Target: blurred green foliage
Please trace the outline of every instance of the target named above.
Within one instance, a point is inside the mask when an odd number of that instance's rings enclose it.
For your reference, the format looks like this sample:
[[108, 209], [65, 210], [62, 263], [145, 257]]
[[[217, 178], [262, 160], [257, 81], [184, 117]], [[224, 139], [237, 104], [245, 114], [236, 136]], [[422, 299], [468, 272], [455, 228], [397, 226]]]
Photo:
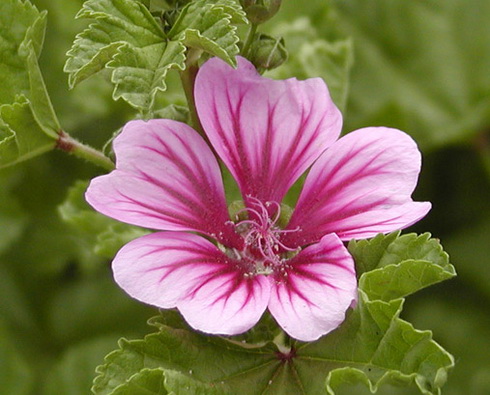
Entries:
[[[402, 317], [409, 320], [417, 327], [432, 329], [437, 340], [456, 357], [456, 366], [444, 390], [444, 394], [486, 394], [490, 385], [490, 270], [490, 72], [490, 3], [486, 0], [313, 0], [302, 2], [284, 0], [277, 16], [263, 25], [264, 32], [285, 37], [286, 48], [293, 48], [289, 60], [270, 76], [322, 76], [327, 82], [350, 77], [348, 92], [332, 89], [344, 111], [345, 132], [364, 126], [379, 125], [397, 127], [411, 134], [418, 142], [424, 154], [424, 165], [415, 199], [432, 201], [433, 208], [428, 217], [411, 229], [418, 232], [428, 231], [441, 240], [459, 274], [456, 279], [422, 291], [407, 300]], [[156, 311], [127, 298], [112, 281], [107, 254], [118, 243], [111, 238], [110, 229], [99, 229], [105, 236], [97, 236], [100, 242], [109, 241], [98, 255], [92, 251], [94, 230], [85, 233], [65, 220], [69, 188], [79, 180], [87, 180], [100, 173], [99, 169], [58, 152], [50, 153], [0, 172], [0, 390], [11, 395], [50, 394], [86, 394], [94, 376], [93, 370], [107, 352], [117, 347], [116, 339], [123, 336], [140, 338], [149, 331], [144, 322]], [[61, 125], [75, 137], [101, 148], [114, 132], [135, 115], [134, 110], [122, 101], [113, 102], [109, 73], [105, 71], [70, 90], [63, 66], [76, 34], [88, 26], [86, 21], [73, 19], [83, 4], [81, 0], [34, 0], [36, 7], [48, 11], [47, 32], [40, 67]], [[337, 54], [334, 58], [333, 77], [322, 68], [324, 53]], [[180, 98], [179, 86], [170, 77], [167, 95]], [[381, 389], [380, 394], [413, 394], [415, 390], [399, 390], [393, 387]], [[360, 394], [368, 392], [360, 387], [345, 393]], [[345, 49], [352, 46], [353, 56]]]

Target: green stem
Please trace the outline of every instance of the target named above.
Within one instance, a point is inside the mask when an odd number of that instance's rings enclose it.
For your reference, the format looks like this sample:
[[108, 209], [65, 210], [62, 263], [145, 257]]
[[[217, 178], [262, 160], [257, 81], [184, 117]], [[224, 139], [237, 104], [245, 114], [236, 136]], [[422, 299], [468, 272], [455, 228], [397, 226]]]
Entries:
[[246, 38], [245, 43], [241, 52], [244, 57], [248, 57], [252, 42], [257, 31], [258, 25], [253, 23], [252, 23], [250, 29]]
[[86, 160], [111, 172], [115, 167], [114, 163], [106, 156], [101, 152], [76, 140], [69, 135], [65, 132], [61, 130], [58, 134], [59, 136], [55, 147], [65, 152], [70, 153], [78, 157]]
[[202, 126], [198, 117], [197, 111], [195, 103], [194, 92], [195, 79], [199, 70], [199, 67], [197, 62], [200, 56], [202, 51], [194, 49], [189, 49], [186, 61], [186, 66], [185, 70], [180, 72], [181, 81], [188, 104], [190, 115], [191, 124], [197, 132], [198, 131], [206, 140], [206, 136], [203, 130]]

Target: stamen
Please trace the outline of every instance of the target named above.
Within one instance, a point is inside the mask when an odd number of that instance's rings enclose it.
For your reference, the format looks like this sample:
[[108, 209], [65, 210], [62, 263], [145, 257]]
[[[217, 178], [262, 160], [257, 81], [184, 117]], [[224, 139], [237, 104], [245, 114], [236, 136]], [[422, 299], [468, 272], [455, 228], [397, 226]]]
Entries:
[[[281, 229], [278, 224], [281, 218], [281, 205], [275, 201], [270, 201], [264, 202], [252, 196], [248, 195], [246, 199], [248, 207], [242, 208], [234, 214], [236, 220], [233, 224], [237, 232], [242, 236], [245, 248], [240, 251], [234, 250], [229, 256], [240, 256], [239, 260], [246, 262], [248, 268], [253, 267], [252, 271], [247, 268], [247, 275], [270, 274], [278, 270], [282, 272], [285, 270], [286, 261], [291, 257], [290, 253], [285, 257], [285, 253], [298, 252], [301, 248], [290, 248], [281, 241], [281, 235], [287, 233], [299, 231], [299, 227], [295, 229]], [[247, 213], [248, 218], [241, 219], [244, 213]]]

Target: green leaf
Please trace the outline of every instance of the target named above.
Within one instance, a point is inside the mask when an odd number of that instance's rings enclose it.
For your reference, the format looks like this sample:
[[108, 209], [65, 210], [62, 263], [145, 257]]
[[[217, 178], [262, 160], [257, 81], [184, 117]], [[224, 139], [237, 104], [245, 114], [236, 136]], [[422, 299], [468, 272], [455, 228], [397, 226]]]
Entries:
[[113, 69], [112, 76], [112, 82], [116, 85], [113, 96], [115, 100], [122, 98], [137, 109], [145, 110], [152, 109], [155, 103], [157, 92], [167, 90], [165, 79], [170, 69], [176, 69], [183, 70], [185, 58], [185, 47], [182, 43], [169, 41], [142, 48], [134, 47], [127, 45], [122, 46], [112, 61], [107, 64], [108, 68]]
[[[380, 266], [380, 263], [389, 245], [399, 238], [400, 230], [387, 235], [379, 234], [374, 238], [366, 240], [351, 240], [348, 245], [348, 248], [355, 261], [357, 275], [359, 276], [363, 273], [373, 270]], [[398, 263], [396, 262], [388, 262], [391, 263]]]
[[203, 383], [188, 376], [192, 376], [192, 372], [186, 375], [177, 371], [169, 370], [165, 370], [165, 386], [169, 392], [169, 393], [183, 395], [226, 395], [229, 393], [223, 385], [216, 386], [212, 383]]
[[431, 262], [444, 268], [450, 270], [449, 259], [448, 254], [445, 252], [437, 239], [431, 239], [430, 233], [426, 233], [419, 235], [413, 233], [400, 236], [400, 231], [386, 235], [380, 234], [374, 238], [367, 240], [352, 240], [348, 246], [349, 251], [353, 256], [355, 261], [358, 274], [371, 271], [378, 268], [393, 264], [397, 264], [405, 260], [422, 260]]
[[67, 54], [68, 58], [64, 69], [69, 75], [69, 83], [72, 87], [94, 74], [105, 69], [111, 71], [111, 80], [115, 86], [113, 96], [115, 100], [122, 98], [134, 107], [145, 114], [152, 114], [155, 109], [158, 93], [167, 90], [166, 78], [169, 70], [185, 70], [186, 48], [195, 48], [221, 58], [235, 66], [235, 56], [238, 52], [236, 29], [232, 24], [247, 22], [239, 3], [233, 0], [202, 0], [190, 3], [181, 10], [176, 22], [167, 34], [141, 1], [111, 0], [96, 1], [88, 0], [76, 17], [96, 19], [94, 23], [76, 37], [73, 46]]
[[46, 12], [40, 13], [28, 1], [24, 2], [17, 0], [5, 0], [0, 7], [0, 37], [2, 38], [0, 46], [0, 82], [2, 89], [0, 96], [0, 168], [11, 165], [38, 155], [54, 148], [60, 126], [53, 109], [40, 71], [37, 59], [40, 53], [43, 43], [46, 24]]
[[271, 343], [261, 346], [195, 333], [178, 324], [176, 329], [163, 323], [170, 321], [157, 318], [152, 321], [161, 331], [147, 336], [144, 340], [120, 341], [120, 349], [108, 355], [104, 364], [98, 368], [99, 375], [95, 380], [93, 390], [95, 394], [111, 394], [113, 390], [144, 369], [174, 370], [194, 380], [213, 385], [227, 394], [255, 394], [260, 393], [281, 394], [293, 393], [316, 394], [327, 393], [326, 382], [331, 394], [341, 382], [361, 379], [376, 388], [383, 383], [397, 383], [403, 385], [416, 385], [423, 394], [437, 394], [444, 383], [447, 372], [453, 365], [453, 358], [433, 341], [430, 332], [417, 331], [408, 323], [399, 318], [403, 303], [402, 299], [387, 302], [376, 300], [371, 302], [361, 290], [358, 305], [339, 329], [315, 342], [307, 343], [293, 342], [291, 351], [280, 349]]
[[0, 168], [18, 163], [51, 150], [55, 147], [56, 143], [54, 139], [46, 134], [44, 128], [38, 121], [34, 112], [32, 104], [25, 96], [19, 96], [16, 103], [12, 104], [5, 104], [0, 107]]
[[125, 383], [115, 389], [112, 393], [112, 395], [167, 395], [168, 393], [164, 383], [165, 379], [163, 370], [159, 369], [144, 369], [133, 376]]
[[406, 260], [398, 264], [392, 264], [363, 274], [360, 279], [359, 286], [368, 295], [371, 300], [381, 300], [388, 301], [407, 296], [417, 291], [432, 285], [454, 277], [456, 274], [453, 266], [449, 265], [442, 267], [428, 261]]
[[23, 55], [19, 54], [21, 46], [25, 45], [29, 42], [33, 42], [33, 47], [38, 55], [44, 38], [45, 13], [40, 13], [29, 1], [13, 0], [3, 0], [0, 4], [0, 85], [2, 88], [0, 91], [0, 104], [11, 103], [15, 101], [17, 95], [22, 94], [27, 95], [30, 89], [28, 73], [25, 63], [25, 52]]
[[167, 72], [171, 69], [184, 69], [185, 47], [180, 43], [172, 43], [168, 41], [162, 29], [146, 7], [140, 1], [110, 0], [97, 1], [88, 0], [76, 17], [95, 19], [95, 23], [78, 35], [71, 50], [67, 53], [68, 57], [64, 70], [70, 74], [69, 81], [71, 87], [104, 68], [112, 69], [112, 81], [115, 85], [114, 99], [122, 98], [134, 107], [143, 111], [148, 111], [154, 104], [157, 93], [166, 89], [165, 79]]
[[331, 42], [319, 37], [317, 32], [308, 20], [302, 17], [293, 22], [280, 24], [273, 30], [275, 35], [284, 36], [289, 55], [288, 63], [270, 73], [271, 77], [283, 79], [295, 77], [301, 79], [316, 77], [322, 78], [326, 83], [332, 98], [341, 111], [345, 111], [349, 87], [350, 71], [353, 64], [353, 50], [351, 40], [342, 40]]
[[[349, 249], [356, 261], [356, 265], [364, 269], [359, 281], [359, 286], [368, 296], [372, 300], [377, 299], [388, 301], [407, 296], [421, 289], [456, 276], [455, 268], [449, 263], [448, 255], [443, 250], [437, 239], [431, 239], [429, 232], [418, 236], [414, 234], [408, 234], [394, 239], [400, 232], [396, 232], [389, 236], [379, 235], [372, 240], [352, 241], [349, 245]], [[365, 271], [366, 266], [370, 271]]]
[[245, 14], [239, 4], [234, 0], [199, 0], [189, 4], [183, 9], [176, 22], [168, 34], [171, 39], [178, 40], [188, 47], [196, 48], [218, 57], [233, 66], [236, 66], [235, 56], [239, 53], [239, 49], [237, 45], [239, 39], [236, 33], [236, 27], [231, 24], [248, 23]]

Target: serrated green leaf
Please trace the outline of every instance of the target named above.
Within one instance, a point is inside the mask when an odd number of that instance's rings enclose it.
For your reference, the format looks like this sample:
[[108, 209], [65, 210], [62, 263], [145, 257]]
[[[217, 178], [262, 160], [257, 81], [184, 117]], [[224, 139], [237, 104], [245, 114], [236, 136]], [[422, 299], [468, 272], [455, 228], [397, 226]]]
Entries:
[[19, 53], [20, 47], [30, 41], [35, 43], [34, 47], [38, 55], [44, 36], [45, 13], [40, 13], [29, 1], [13, 0], [4, 0], [0, 2], [0, 85], [2, 88], [0, 91], [0, 104], [9, 104], [14, 102], [17, 95], [22, 94], [28, 95], [29, 89], [29, 83], [28, 74], [25, 64], [25, 53], [23, 57]]
[[400, 236], [400, 232], [395, 232], [387, 235], [379, 234], [375, 238], [367, 240], [352, 240], [349, 244], [348, 248], [355, 260], [358, 275], [359, 274], [392, 264], [397, 264], [405, 260], [422, 260], [431, 262], [445, 269], [450, 270], [449, 259], [448, 254], [445, 252], [437, 239], [432, 239], [430, 233], [426, 233], [419, 235], [413, 233]]
[[103, 69], [111, 69], [111, 80], [115, 86], [113, 96], [115, 100], [122, 98], [131, 105], [145, 114], [153, 114], [158, 93], [167, 90], [166, 79], [169, 69], [185, 70], [186, 47], [192, 47], [219, 57], [235, 66], [235, 56], [238, 52], [236, 29], [231, 23], [247, 22], [239, 4], [233, 0], [202, 0], [188, 4], [181, 12], [175, 24], [167, 35], [161, 26], [141, 1], [109, 0], [98, 1], [88, 0], [76, 17], [96, 19], [94, 23], [77, 36], [72, 49], [67, 53], [68, 57], [64, 70], [69, 74], [69, 82], [71, 87]]
[[366, 292], [370, 300], [381, 300], [388, 301], [407, 296], [419, 290], [451, 278], [456, 275], [453, 265], [440, 266], [432, 262], [420, 260], [405, 260], [398, 264], [391, 264], [363, 274], [360, 279], [359, 284], [359, 288]]
[[357, 271], [359, 278], [359, 287], [365, 292], [371, 300], [378, 299], [387, 301], [407, 296], [421, 289], [453, 277], [456, 275], [454, 267], [449, 262], [448, 255], [443, 250], [437, 239], [431, 239], [429, 232], [421, 235], [411, 234], [399, 236], [399, 232], [395, 232], [389, 235], [379, 235], [370, 240], [352, 240], [349, 244], [349, 250], [353, 256], [356, 263]]
[[239, 53], [239, 49], [237, 45], [239, 39], [236, 33], [236, 27], [231, 23], [248, 23], [245, 14], [238, 3], [233, 0], [201, 0], [190, 3], [183, 9], [176, 22], [168, 34], [170, 38], [181, 41], [188, 47], [196, 48], [202, 50], [220, 58], [231, 65], [236, 66], [235, 56]]
[[[430, 332], [417, 331], [408, 323], [399, 318], [403, 303], [402, 299], [387, 302], [376, 300], [371, 302], [361, 290], [358, 305], [339, 329], [315, 342], [307, 343], [293, 342], [291, 351], [280, 350], [272, 343], [262, 346], [236, 342], [217, 337], [206, 336], [190, 331], [179, 324], [177, 329], [162, 323], [169, 320], [156, 319], [152, 321], [161, 331], [147, 336], [144, 340], [120, 341], [120, 349], [108, 355], [104, 365], [98, 368], [99, 375], [95, 380], [93, 389], [95, 394], [107, 394], [141, 370], [157, 368], [175, 370], [190, 378], [216, 386], [227, 394], [283, 394], [293, 393], [318, 394], [327, 393], [326, 382], [331, 394], [337, 384], [343, 382], [342, 371], [349, 375], [349, 380], [361, 378], [375, 388], [382, 384], [395, 382], [405, 385], [416, 385], [423, 394], [437, 394], [444, 383], [447, 372], [453, 365], [453, 358], [433, 341]], [[354, 368], [356, 372], [353, 378], [351, 373]], [[344, 369], [335, 373], [336, 369]]]
[[184, 70], [185, 54], [186, 48], [182, 43], [169, 41], [148, 46], [141, 48], [125, 45], [119, 48], [118, 52], [114, 57], [107, 65], [108, 69], [113, 69], [111, 80], [116, 86], [114, 92], [114, 100], [122, 98], [135, 107], [142, 110], [152, 109], [154, 105], [157, 93], [161, 91], [165, 91], [167, 87], [165, 80], [167, 74], [170, 69]]
[[128, 381], [111, 392], [111, 395], [167, 395], [168, 392], [165, 386], [165, 380], [164, 371], [160, 369], [143, 369], [128, 380]]
[[284, 37], [289, 55], [288, 61], [281, 67], [272, 71], [269, 75], [273, 77], [282, 79], [295, 77], [301, 79], [316, 77], [322, 78], [326, 83], [332, 98], [341, 111], [345, 111], [349, 89], [350, 70], [353, 64], [353, 49], [351, 40], [342, 40], [331, 42], [319, 37], [315, 29], [306, 18], [300, 18], [293, 22], [279, 25], [273, 30], [274, 34]]
[[8, 166], [50, 150], [54, 148], [60, 127], [49, 98], [39, 67], [37, 59], [42, 47], [46, 25], [46, 12], [39, 13], [36, 8], [29, 3], [18, 0], [6, 0], [0, 7], [0, 37], [2, 38], [0, 46], [0, 82], [2, 89], [0, 96], [0, 167]]
[[0, 106], [0, 168], [18, 163], [54, 149], [56, 143], [54, 139], [46, 134], [43, 127], [39, 123], [34, 113], [32, 103], [24, 96], [20, 96], [15, 104], [10, 105], [6, 104]]
[[95, 19], [95, 23], [78, 35], [71, 50], [67, 53], [68, 57], [64, 70], [70, 74], [69, 82], [72, 87], [97, 72], [105, 68], [112, 69], [112, 81], [115, 85], [114, 99], [122, 98], [137, 109], [147, 111], [153, 106], [156, 94], [166, 89], [165, 78], [169, 69], [184, 69], [185, 48], [182, 44], [168, 41], [162, 29], [146, 7], [140, 1], [107, 0], [98, 1], [88, 0], [76, 17]]
[[359, 276], [363, 273], [368, 272], [377, 268], [385, 253], [389, 245], [393, 243], [399, 236], [401, 232], [397, 231], [387, 235], [379, 234], [374, 238], [366, 240], [351, 240], [348, 245], [348, 248], [355, 261], [357, 275]]

